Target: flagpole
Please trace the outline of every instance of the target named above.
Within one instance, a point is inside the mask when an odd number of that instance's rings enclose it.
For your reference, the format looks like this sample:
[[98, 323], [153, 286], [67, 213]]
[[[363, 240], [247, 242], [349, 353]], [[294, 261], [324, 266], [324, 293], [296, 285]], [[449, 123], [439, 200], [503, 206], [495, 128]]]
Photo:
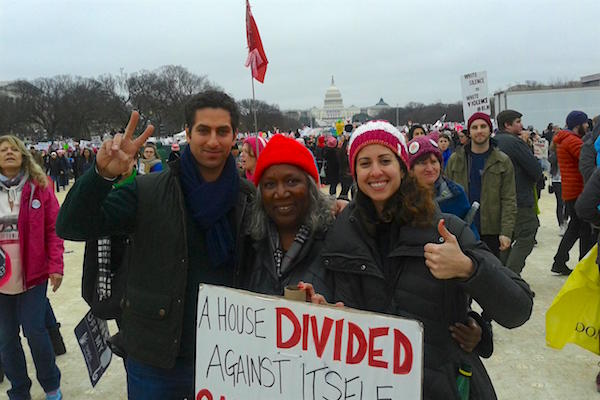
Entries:
[[254, 83], [254, 79], [251, 72], [252, 92], [252, 105], [254, 121], [254, 128], [257, 135], [258, 135], [257, 121], [256, 108], [255, 92]]
[[251, 72], [252, 92], [252, 106], [254, 122], [254, 126], [256, 138], [255, 143], [255, 157], [258, 158], [259, 154], [259, 135], [257, 125], [256, 104], [255, 95], [254, 82], [254, 78]]

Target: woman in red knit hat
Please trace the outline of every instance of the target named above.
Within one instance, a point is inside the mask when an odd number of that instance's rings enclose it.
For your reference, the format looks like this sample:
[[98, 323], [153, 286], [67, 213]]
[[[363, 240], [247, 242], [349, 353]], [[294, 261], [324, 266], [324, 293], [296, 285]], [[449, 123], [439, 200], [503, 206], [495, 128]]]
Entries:
[[[429, 191], [417, 184], [408, 172], [408, 151], [404, 137], [395, 127], [384, 121], [370, 121], [354, 131], [349, 144], [349, 165], [358, 187], [356, 197], [343, 211], [329, 230], [322, 256], [325, 268], [331, 275], [331, 291], [327, 300], [341, 302], [350, 307], [409, 318], [421, 321], [424, 327], [424, 364], [423, 399], [459, 399], [456, 383], [459, 367], [465, 363], [472, 367], [470, 399], [496, 399], [492, 384], [476, 352], [466, 352], [453, 337], [449, 326], [467, 321], [468, 304], [471, 298], [477, 301], [487, 317], [508, 328], [520, 326], [528, 320], [532, 309], [532, 296], [527, 284], [513, 272], [505, 268], [486, 246], [476, 239], [466, 224], [456, 216], [439, 212]], [[311, 299], [317, 302], [325, 300], [308, 288]], [[390, 396], [400, 399], [401, 393]]]
[[334, 220], [334, 200], [319, 190], [319, 176], [314, 158], [308, 149], [294, 139], [276, 135], [268, 143], [258, 158], [253, 176], [257, 191], [252, 218], [250, 234], [254, 242], [255, 257], [248, 269], [251, 273], [247, 280], [247, 289], [264, 294], [282, 295], [285, 287], [289, 285], [295, 286], [301, 281], [310, 281], [318, 291], [329, 297], [325, 280], [326, 271], [322, 266], [320, 256], [327, 230]]

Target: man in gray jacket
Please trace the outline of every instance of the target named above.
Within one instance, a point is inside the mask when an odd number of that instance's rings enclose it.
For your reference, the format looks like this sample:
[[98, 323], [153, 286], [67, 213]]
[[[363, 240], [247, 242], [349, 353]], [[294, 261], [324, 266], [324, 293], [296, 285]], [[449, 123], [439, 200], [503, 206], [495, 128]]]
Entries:
[[[584, 143], [581, 148], [579, 162], [579, 169], [584, 180], [584, 184], [588, 184], [586, 183], [597, 168], [596, 159], [597, 152], [595, 147], [595, 143], [600, 134], [600, 123], [595, 123], [593, 130], [585, 134], [582, 139]], [[594, 118], [598, 120], [598, 117]]]
[[522, 114], [513, 110], [504, 110], [497, 115], [499, 131], [495, 138], [499, 149], [510, 157], [513, 164], [515, 175], [517, 206], [517, 223], [514, 230], [512, 248], [507, 250], [501, 257], [506, 266], [518, 274], [520, 274], [525, 265], [526, 259], [531, 252], [535, 243], [535, 238], [539, 225], [535, 204], [534, 192], [536, 183], [542, 178], [542, 168], [531, 150], [520, 136], [523, 129], [521, 120]]

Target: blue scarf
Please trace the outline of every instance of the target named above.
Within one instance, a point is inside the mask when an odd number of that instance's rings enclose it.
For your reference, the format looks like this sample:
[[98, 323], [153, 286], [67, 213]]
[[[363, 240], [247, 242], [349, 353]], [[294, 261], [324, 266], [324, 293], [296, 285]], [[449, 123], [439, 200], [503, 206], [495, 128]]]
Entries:
[[235, 205], [238, 197], [239, 185], [239, 177], [234, 158], [230, 155], [220, 176], [215, 182], [205, 182], [198, 170], [197, 162], [187, 145], [181, 156], [180, 167], [180, 180], [187, 208], [200, 230], [204, 233], [207, 251], [213, 266], [219, 266], [232, 261], [234, 252], [235, 240], [231, 225], [228, 218], [228, 213]]

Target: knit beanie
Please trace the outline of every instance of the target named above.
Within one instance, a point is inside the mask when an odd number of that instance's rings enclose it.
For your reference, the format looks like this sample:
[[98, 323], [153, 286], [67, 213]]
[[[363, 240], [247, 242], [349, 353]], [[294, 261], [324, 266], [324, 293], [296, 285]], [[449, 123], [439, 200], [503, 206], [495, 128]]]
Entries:
[[468, 120], [467, 126], [467, 130], [470, 134], [470, 128], [472, 124], [475, 120], [480, 119], [484, 120], [489, 127], [490, 128], [490, 132], [493, 132], [493, 126], [489, 115], [486, 114], [481, 112], [475, 112]]
[[571, 111], [568, 115], [566, 119], [567, 128], [572, 131], [576, 126], [581, 125], [588, 121], [588, 115], [581, 111]]
[[[252, 136], [247, 138], [246, 138], [243, 143], [244, 144], [248, 144], [249, 146], [252, 150], [252, 152], [257, 159], [264, 149], [266, 145], [266, 142], [262, 137], [258, 136]], [[257, 150], [257, 139], [258, 141], [258, 154], [256, 154]]]
[[408, 146], [408, 160], [409, 168], [412, 169], [416, 161], [423, 156], [427, 154], [434, 154], [439, 160], [441, 165], [443, 162], [442, 154], [436, 141], [428, 135], [424, 136], [419, 136], [409, 141]]
[[400, 158], [406, 167], [408, 167], [408, 154], [406, 146], [406, 141], [403, 135], [393, 125], [386, 121], [380, 120], [369, 121], [356, 129], [351, 136], [348, 147], [349, 166], [351, 170], [351, 174], [355, 175], [355, 159], [361, 149], [367, 145], [376, 144], [382, 145], [387, 147]]
[[261, 153], [257, 161], [254, 176], [254, 185], [258, 185], [263, 174], [270, 166], [282, 164], [286, 164], [295, 166], [303, 170], [313, 178], [318, 185], [319, 181], [319, 175], [314, 158], [311, 153], [306, 147], [299, 143], [294, 139], [286, 137], [280, 134], [278, 134], [272, 137]]

